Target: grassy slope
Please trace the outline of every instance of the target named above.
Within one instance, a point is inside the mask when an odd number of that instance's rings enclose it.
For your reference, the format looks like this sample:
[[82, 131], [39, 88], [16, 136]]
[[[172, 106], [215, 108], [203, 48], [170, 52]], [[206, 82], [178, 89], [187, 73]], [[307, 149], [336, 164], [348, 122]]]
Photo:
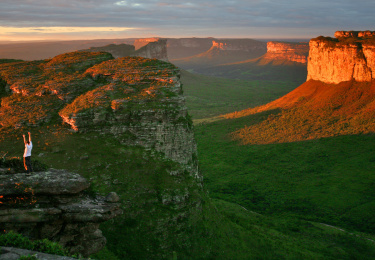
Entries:
[[293, 82], [289, 82], [266, 80], [261, 81], [257, 80], [252, 81], [242, 80], [237, 80], [200, 75], [191, 73], [186, 71], [182, 71], [181, 76], [181, 80], [183, 84], [184, 93], [189, 107], [189, 112], [193, 117], [193, 119], [201, 119], [216, 116], [238, 110], [248, 108], [250, 103], [253, 106], [258, 106], [273, 100], [289, 92], [299, 85]]
[[[208, 124], [196, 124], [196, 138], [198, 142], [200, 165], [210, 196], [218, 199], [218, 210], [229, 218], [226, 220], [234, 225], [233, 229], [240, 234], [244, 255], [258, 250], [264, 253], [262, 259], [330, 259], [365, 258], [370, 259], [375, 257], [375, 247], [373, 242], [369, 242], [366, 238], [375, 239], [373, 231], [375, 226], [371, 212], [375, 211], [375, 198], [373, 193], [375, 178], [372, 173], [375, 166], [374, 151], [372, 144], [373, 135], [345, 136], [299, 142], [262, 145], [242, 145], [230, 139], [230, 133], [247, 125], [252, 125], [263, 121], [273, 114], [277, 114], [280, 110], [271, 110], [239, 118], [216, 121]], [[196, 99], [188, 98], [188, 107], [200, 106], [195, 100], [205, 96], [198, 92], [192, 92]], [[265, 215], [257, 221], [252, 218], [255, 214], [242, 210], [239, 205]], [[319, 223], [325, 223], [342, 227], [358, 235], [357, 237], [348, 233]], [[206, 92], [216, 94], [216, 85], [206, 84]], [[194, 89], [190, 82], [185, 80], [185, 92], [189, 96], [189, 88]], [[247, 100], [250, 107], [254, 107], [257, 101], [250, 96]], [[231, 93], [241, 89], [234, 86], [223, 99], [231, 95], [239, 95]], [[282, 235], [284, 244], [275, 237], [273, 232]], [[266, 226], [265, 230], [254, 232], [254, 227]], [[278, 253], [280, 257], [269, 256], [264, 252]], [[263, 243], [249, 243], [243, 242], [254, 239]], [[279, 245], [278, 249], [272, 249], [271, 243]], [[220, 103], [221, 97], [217, 94], [216, 98]], [[206, 109], [202, 103], [200, 109]], [[265, 234], [265, 238], [260, 235]]]

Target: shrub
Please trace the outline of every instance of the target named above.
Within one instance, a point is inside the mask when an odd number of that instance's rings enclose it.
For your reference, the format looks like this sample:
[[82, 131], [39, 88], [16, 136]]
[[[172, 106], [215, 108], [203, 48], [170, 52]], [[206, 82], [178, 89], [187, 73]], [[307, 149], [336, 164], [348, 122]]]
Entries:
[[[19, 158], [20, 157], [15, 157], [8, 159], [7, 160], [4, 156], [1, 160], [0, 158], [0, 167], [5, 168], [9, 168], [13, 169], [15, 173], [20, 173], [25, 172], [24, 166], [23, 159]], [[37, 172], [40, 171], [44, 171], [48, 169], [48, 166], [45, 164], [37, 160], [32, 160], [31, 162], [33, 170], [33, 171]]]
[[[52, 242], [46, 239], [40, 240], [32, 241], [28, 238], [22, 235], [12, 231], [8, 232], [0, 235], [0, 246], [14, 247], [19, 248], [42, 252], [44, 253], [56, 255], [67, 256], [69, 255], [66, 249], [65, 249], [60, 245], [54, 242]], [[34, 259], [32, 258], [23, 258], [26, 259]]]

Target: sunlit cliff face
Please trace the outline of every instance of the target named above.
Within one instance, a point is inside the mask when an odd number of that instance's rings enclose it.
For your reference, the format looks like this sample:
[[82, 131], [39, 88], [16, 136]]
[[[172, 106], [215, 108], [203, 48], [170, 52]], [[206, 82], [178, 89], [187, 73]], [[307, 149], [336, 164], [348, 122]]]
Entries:
[[335, 34], [336, 39], [325, 37], [319, 37], [311, 40], [310, 45], [307, 80], [318, 80], [327, 83], [337, 84], [341, 82], [354, 80], [360, 82], [370, 82], [375, 76], [375, 32], [367, 31], [357, 32], [359, 31], [337, 31]]
[[[262, 112], [270, 114], [265, 118], [232, 133], [232, 138], [244, 144], [263, 144], [301, 141], [341, 135], [351, 135], [375, 132], [375, 83], [373, 79], [375, 74], [375, 43], [372, 33], [362, 33], [368, 38], [351, 37], [352, 33], [341, 33], [338, 35], [350, 35], [337, 39], [319, 37], [311, 40], [308, 62], [308, 76], [306, 82], [288, 94], [272, 102], [262, 106], [225, 115], [226, 118], [235, 118], [258, 114]], [[359, 35], [358, 31], [355, 35]]]

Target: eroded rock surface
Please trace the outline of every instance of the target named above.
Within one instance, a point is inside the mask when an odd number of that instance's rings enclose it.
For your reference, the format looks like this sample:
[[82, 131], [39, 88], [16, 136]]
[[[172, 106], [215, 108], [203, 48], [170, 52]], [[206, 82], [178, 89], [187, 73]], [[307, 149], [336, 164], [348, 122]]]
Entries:
[[30, 255], [34, 256], [39, 260], [73, 260], [77, 258], [70, 258], [72, 257], [53, 255], [39, 252], [35, 251], [17, 248], [9, 247], [0, 247], [0, 260], [17, 260], [22, 256], [30, 256]]
[[[89, 186], [88, 181], [77, 174], [68, 172], [64, 170], [57, 170], [51, 169], [47, 171], [35, 173], [31, 176], [27, 176], [23, 174], [0, 175], [0, 230], [12, 230], [25, 235], [33, 239], [42, 239], [46, 238], [59, 243], [68, 249], [72, 253], [79, 253], [85, 256], [95, 253], [104, 247], [106, 240], [99, 229], [100, 223], [113, 218], [122, 213], [120, 205], [117, 201], [113, 202], [101, 196], [93, 197], [84, 192]], [[113, 193], [110, 197], [117, 197]]]
[[367, 82], [372, 81], [375, 76], [375, 32], [366, 31], [364, 32], [346, 32], [340, 31], [335, 33], [336, 39], [325, 37], [320, 37], [313, 39], [309, 42], [310, 47], [308, 63], [308, 73], [307, 80], [318, 80], [327, 83], [337, 84], [341, 82], [354, 80], [360, 82]]
[[307, 43], [297, 43], [277, 42], [272, 41], [267, 43], [267, 52], [264, 58], [264, 59], [275, 60], [282, 60], [296, 62], [304, 64], [308, 63], [307, 62], [307, 58], [309, 50], [309, 47]]

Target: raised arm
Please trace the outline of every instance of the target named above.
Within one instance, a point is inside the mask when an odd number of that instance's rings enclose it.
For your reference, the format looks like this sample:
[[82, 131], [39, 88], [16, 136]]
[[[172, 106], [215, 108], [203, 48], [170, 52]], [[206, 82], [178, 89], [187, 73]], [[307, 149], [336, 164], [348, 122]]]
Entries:
[[31, 134], [32, 133], [28, 132], [29, 138], [29, 142], [31, 142]]
[[24, 143], [26, 146], [27, 141], [26, 143], [26, 140], [24, 133], [23, 136]]

